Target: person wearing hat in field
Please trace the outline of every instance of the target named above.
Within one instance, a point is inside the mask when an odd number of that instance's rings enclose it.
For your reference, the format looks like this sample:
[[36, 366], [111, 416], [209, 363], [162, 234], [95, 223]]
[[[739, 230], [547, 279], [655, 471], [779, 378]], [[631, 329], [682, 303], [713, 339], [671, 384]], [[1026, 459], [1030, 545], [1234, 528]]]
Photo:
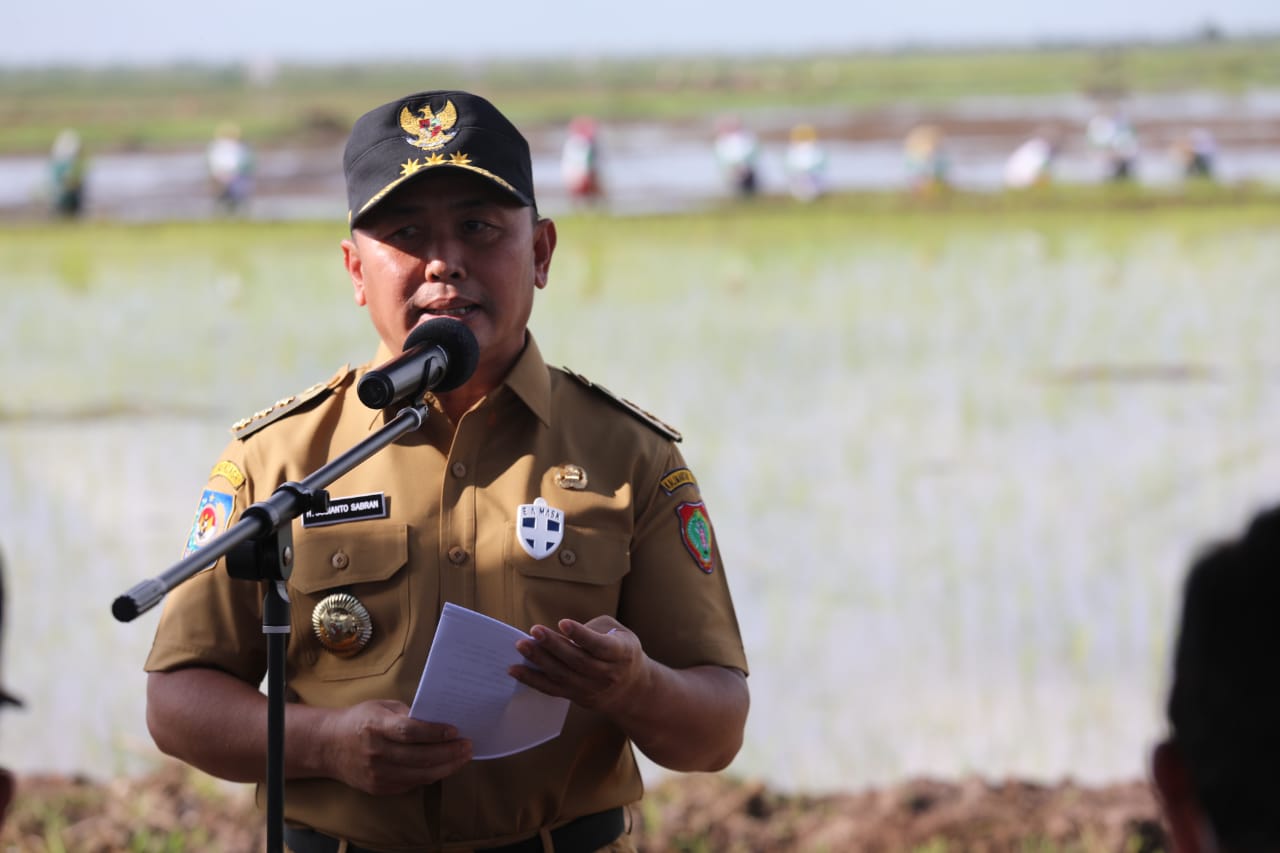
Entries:
[[791, 129], [788, 146], [785, 153], [785, 165], [791, 194], [796, 200], [804, 202], [814, 201], [826, 192], [827, 155], [819, 139], [815, 126], [802, 122]]
[[[463, 91], [428, 91], [384, 103], [356, 120], [344, 154], [351, 234], [341, 245], [356, 304], [365, 308], [380, 342], [374, 358], [243, 421], [210, 474], [188, 545], [198, 548], [282, 483], [306, 476], [383, 425], [397, 410], [371, 410], [356, 398], [359, 379], [392, 357], [417, 325], [451, 317], [474, 333], [480, 352], [474, 375], [453, 391], [426, 393], [427, 422], [330, 484], [331, 504], [362, 508], [318, 524], [294, 521], [285, 752], [287, 844], [292, 851], [632, 851], [626, 809], [643, 795], [634, 747], [660, 766], [680, 771], [718, 771], [740, 750], [749, 703], [745, 655], [708, 509], [669, 426], [574, 372], [547, 367], [527, 326], [536, 292], [547, 286], [557, 235], [554, 222], [537, 214], [528, 143], [489, 101]], [[224, 779], [261, 782], [264, 775], [267, 703], [258, 688], [267, 667], [259, 585], [230, 579], [219, 562], [168, 594], [148, 663], [148, 728], [160, 749]], [[449, 725], [415, 719], [408, 714], [445, 603], [479, 611], [529, 634], [513, 644], [523, 659], [507, 673], [516, 682], [571, 703], [560, 735], [538, 746], [497, 759], [474, 760], [472, 744]]]
[[1195, 561], [1185, 580], [1167, 711], [1170, 733], [1155, 749], [1152, 759], [1153, 777], [1168, 824], [1174, 853], [1257, 853], [1280, 850], [1280, 725], [1280, 686], [1275, 671], [1280, 642], [1275, 614], [1280, 592], [1280, 507], [1258, 513], [1241, 537], [1214, 545]]

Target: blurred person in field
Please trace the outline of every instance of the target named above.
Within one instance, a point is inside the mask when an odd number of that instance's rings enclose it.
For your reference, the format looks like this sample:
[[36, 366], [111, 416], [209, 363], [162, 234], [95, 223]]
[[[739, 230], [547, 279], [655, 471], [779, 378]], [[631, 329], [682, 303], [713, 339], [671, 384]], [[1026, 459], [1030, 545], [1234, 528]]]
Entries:
[[[4, 824], [4, 818], [13, 799], [16, 788], [14, 776], [7, 768], [0, 767], [0, 825]], [[5, 601], [4, 590], [4, 574], [3, 555], [0, 553], [0, 642], [2, 644]], [[20, 708], [23, 703], [6, 689], [0, 685], [0, 708], [15, 706]]]
[[791, 129], [788, 147], [785, 156], [785, 165], [791, 194], [797, 200], [806, 202], [814, 200], [826, 192], [826, 177], [827, 155], [818, 138], [816, 130], [812, 124], [800, 124]]
[[589, 117], [578, 117], [571, 121], [561, 156], [561, 174], [567, 192], [572, 203], [589, 205], [597, 203], [602, 199], [603, 189], [600, 173], [600, 143], [596, 123]]
[[732, 192], [739, 198], [753, 197], [759, 189], [759, 168], [760, 146], [755, 134], [743, 126], [737, 117], [726, 117], [719, 122], [714, 145], [715, 155], [722, 174]]
[[242, 212], [250, 197], [253, 187], [254, 159], [252, 150], [241, 137], [240, 127], [232, 123], [225, 123], [218, 128], [206, 151], [206, 166], [218, 206], [224, 213], [233, 214]]
[[63, 218], [76, 218], [82, 213], [84, 199], [84, 189], [87, 166], [85, 152], [80, 135], [74, 129], [65, 129], [56, 136], [50, 153], [49, 168], [50, 191], [53, 214]]
[[922, 196], [931, 196], [947, 188], [949, 184], [949, 161], [944, 143], [944, 134], [939, 127], [929, 124], [915, 126], [907, 135], [904, 141], [904, 154], [909, 186], [913, 193]]
[[1215, 545], [1199, 557], [1186, 576], [1167, 711], [1170, 733], [1154, 750], [1151, 768], [1177, 853], [1256, 853], [1280, 850], [1280, 685], [1275, 666], [1280, 653], [1280, 621], [1275, 617], [1280, 595], [1280, 507], [1256, 515], [1243, 537]]
[[1004, 185], [1011, 189], [1027, 189], [1048, 186], [1052, 181], [1052, 171], [1058, 150], [1057, 140], [1048, 132], [1040, 132], [1025, 141], [1014, 150], [1006, 162], [1004, 172]]
[[1132, 180], [1136, 175], [1136, 169], [1139, 147], [1136, 131], [1131, 122], [1122, 112], [1113, 115], [1099, 114], [1090, 119], [1087, 129], [1087, 137], [1092, 144], [1103, 152], [1106, 162], [1106, 177], [1110, 182], [1121, 183]]
[[1216, 141], [1211, 131], [1205, 128], [1199, 127], [1192, 129], [1174, 145], [1174, 154], [1180, 166], [1183, 176], [1188, 179], [1199, 179], [1212, 180], [1214, 176], [1217, 151]]

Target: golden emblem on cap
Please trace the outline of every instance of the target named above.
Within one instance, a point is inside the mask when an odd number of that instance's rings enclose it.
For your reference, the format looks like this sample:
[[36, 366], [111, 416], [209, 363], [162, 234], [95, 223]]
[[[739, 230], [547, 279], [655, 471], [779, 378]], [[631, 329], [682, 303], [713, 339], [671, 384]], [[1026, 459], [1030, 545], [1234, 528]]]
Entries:
[[349, 657], [355, 655], [367, 645], [372, 635], [373, 628], [371, 618], [367, 610], [359, 600], [347, 593], [333, 593], [322, 600], [314, 607], [312, 615], [312, 627], [322, 645], [339, 657]]
[[571, 490], [584, 490], [588, 484], [588, 478], [584, 468], [574, 464], [560, 465], [555, 474], [554, 481], [559, 488]]
[[449, 132], [457, 121], [457, 113], [452, 101], [448, 101], [440, 113], [434, 114], [429, 104], [419, 108], [417, 118], [407, 106], [403, 107], [399, 117], [400, 126], [411, 136], [405, 140], [416, 147], [429, 151], [445, 146], [457, 135]]

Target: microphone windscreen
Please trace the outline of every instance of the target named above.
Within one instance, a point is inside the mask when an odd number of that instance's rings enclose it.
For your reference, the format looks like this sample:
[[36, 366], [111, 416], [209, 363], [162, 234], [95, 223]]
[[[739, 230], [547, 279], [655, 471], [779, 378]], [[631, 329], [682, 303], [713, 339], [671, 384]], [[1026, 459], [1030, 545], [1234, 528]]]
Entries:
[[479, 345], [474, 335], [464, 323], [450, 318], [438, 318], [422, 323], [412, 330], [404, 344], [405, 352], [420, 346], [440, 346], [449, 357], [445, 375], [435, 387], [436, 391], [444, 392], [458, 388], [469, 380], [477, 367], [479, 358]]

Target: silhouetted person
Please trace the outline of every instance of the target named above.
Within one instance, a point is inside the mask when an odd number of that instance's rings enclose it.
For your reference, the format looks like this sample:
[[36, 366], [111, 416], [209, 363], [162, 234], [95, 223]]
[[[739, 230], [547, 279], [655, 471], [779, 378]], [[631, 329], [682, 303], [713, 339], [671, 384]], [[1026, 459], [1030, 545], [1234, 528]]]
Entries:
[[1173, 681], [1167, 707], [1171, 733], [1153, 753], [1153, 772], [1177, 853], [1259, 853], [1280, 850], [1280, 631], [1280, 508], [1257, 515], [1242, 538], [1214, 546], [1195, 562], [1187, 577], [1175, 653]]
[[[3, 825], [5, 815], [13, 798], [16, 786], [13, 774], [6, 768], [0, 767], [0, 825]], [[0, 650], [2, 650], [5, 600], [3, 555], [0, 553]], [[0, 686], [0, 708], [23, 705], [21, 701], [2, 686]]]

